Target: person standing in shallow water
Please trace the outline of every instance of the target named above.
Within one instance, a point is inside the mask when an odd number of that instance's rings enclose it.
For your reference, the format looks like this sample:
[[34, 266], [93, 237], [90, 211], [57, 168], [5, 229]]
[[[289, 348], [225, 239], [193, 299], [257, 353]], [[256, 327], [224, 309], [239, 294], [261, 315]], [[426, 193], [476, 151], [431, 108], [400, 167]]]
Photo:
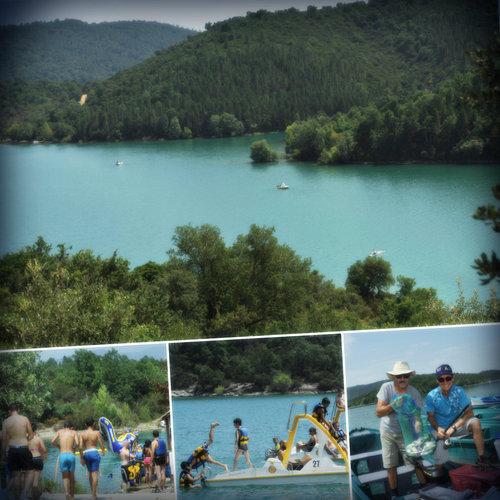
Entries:
[[33, 469], [32, 490], [31, 497], [33, 500], [37, 500], [41, 496], [42, 492], [40, 486], [41, 475], [44, 465], [44, 461], [47, 457], [47, 451], [44, 443], [36, 431], [37, 429], [36, 423], [31, 425], [34, 433], [32, 438], [29, 442], [28, 445], [33, 458]]
[[9, 416], [3, 421], [2, 428], [2, 443], [0, 460], [2, 463], [7, 459], [7, 466], [11, 475], [6, 490], [12, 492], [15, 498], [27, 498], [32, 486], [33, 471], [33, 458], [28, 446], [28, 440], [33, 437], [33, 432], [30, 421], [27, 417], [20, 415], [18, 406], [12, 403], [9, 407]]
[[100, 432], [94, 429], [94, 423], [93, 419], [88, 419], [85, 424], [86, 425], [86, 429], [80, 433], [79, 439], [80, 459], [82, 465], [87, 467], [92, 497], [95, 500], [97, 497], [97, 493], [99, 477], [99, 469], [101, 457], [97, 448], [98, 444], [102, 453], [104, 451], [105, 447], [101, 437]]
[[70, 500], [74, 499], [75, 489], [75, 467], [76, 463], [74, 451], [79, 447], [79, 438], [77, 433], [74, 428], [73, 424], [69, 421], [65, 421], [63, 429], [60, 429], [53, 438], [51, 442], [52, 445], [58, 447], [60, 452], [58, 457], [59, 463], [59, 468], [62, 475], [63, 484], [66, 500]]
[[[376, 416], [380, 418], [380, 434], [382, 449], [383, 467], [387, 469], [388, 481], [392, 499], [397, 496], [397, 469], [401, 454], [406, 465], [412, 465], [405, 456], [402, 432], [395, 412], [392, 405], [395, 399], [404, 394], [409, 394], [413, 399], [418, 407], [422, 408], [422, 401], [420, 393], [417, 389], [410, 385], [410, 379], [415, 373], [405, 361], [397, 361], [394, 365], [392, 371], [387, 372], [387, 376], [392, 380], [382, 385], [377, 395]], [[417, 467], [415, 470], [418, 478], [421, 483], [425, 483], [425, 479], [421, 470]]]
[[165, 488], [166, 476], [166, 471], [165, 471], [168, 459], [168, 451], [166, 441], [165, 439], [159, 437], [159, 431], [155, 430], [153, 433], [153, 440], [151, 444], [151, 450], [153, 458], [154, 468], [157, 479], [157, 490], [161, 491]]

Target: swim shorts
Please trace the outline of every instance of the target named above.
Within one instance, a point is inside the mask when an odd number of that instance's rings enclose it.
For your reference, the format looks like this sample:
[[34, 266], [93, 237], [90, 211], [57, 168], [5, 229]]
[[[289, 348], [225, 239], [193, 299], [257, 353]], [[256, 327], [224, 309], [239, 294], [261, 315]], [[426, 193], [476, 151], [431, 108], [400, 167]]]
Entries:
[[75, 470], [75, 456], [73, 453], [65, 452], [61, 452], [59, 456], [59, 464], [60, 472], [64, 473], [68, 473], [76, 471]]
[[11, 445], [8, 450], [7, 461], [9, 471], [13, 472], [20, 471], [32, 470], [33, 464], [33, 457], [31, 452], [27, 446], [22, 446], [16, 447]]
[[88, 472], [97, 472], [99, 469], [101, 457], [97, 449], [88, 449], [83, 452], [83, 458], [87, 468]]
[[154, 457], [154, 464], [158, 466], [162, 466], [166, 465], [166, 455], [164, 454], [160, 455], [158, 455]]
[[248, 445], [246, 444], [239, 444], [238, 447], [238, 449], [244, 452], [248, 451]]
[[44, 466], [44, 462], [41, 456], [36, 456], [38, 457], [33, 457], [32, 462], [32, 470], [41, 471], [42, 471]]
[[152, 464], [152, 457], [147, 456], [146, 458], [145, 456], [143, 460], [144, 464], [144, 465], [148, 465]]

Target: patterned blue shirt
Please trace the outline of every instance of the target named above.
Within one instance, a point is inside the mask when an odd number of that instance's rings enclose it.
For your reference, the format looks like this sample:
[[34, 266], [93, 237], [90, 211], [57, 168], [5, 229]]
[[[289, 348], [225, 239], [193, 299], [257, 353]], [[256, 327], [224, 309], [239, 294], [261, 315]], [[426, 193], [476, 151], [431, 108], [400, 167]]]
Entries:
[[446, 429], [457, 420], [459, 414], [463, 411], [466, 406], [470, 405], [471, 401], [462, 387], [453, 385], [447, 398], [442, 394], [440, 386], [434, 389], [428, 393], [425, 399], [424, 406], [425, 412], [433, 414], [439, 427]]

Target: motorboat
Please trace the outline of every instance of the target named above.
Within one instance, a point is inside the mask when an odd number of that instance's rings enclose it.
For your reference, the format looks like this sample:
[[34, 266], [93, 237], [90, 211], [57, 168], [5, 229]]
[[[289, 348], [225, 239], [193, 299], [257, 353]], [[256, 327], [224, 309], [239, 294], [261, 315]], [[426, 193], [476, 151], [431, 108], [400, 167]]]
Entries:
[[[413, 465], [405, 465], [402, 460], [397, 468], [398, 480], [398, 495], [402, 498], [458, 498], [453, 479], [462, 470], [469, 475], [468, 479], [469, 484], [474, 484], [477, 469], [470, 467], [478, 460], [472, 434], [462, 437], [451, 437], [449, 445], [449, 460], [443, 469], [439, 469], [432, 463], [426, 460], [417, 463], [429, 481], [427, 485], [423, 487], [418, 482]], [[355, 428], [349, 434], [350, 455], [352, 476], [352, 493], [355, 500], [380, 500], [388, 498], [390, 493], [387, 481], [387, 471], [383, 468], [380, 435], [379, 430], [367, 428]], [[499, 458], [495, 449], [495, 443], [500, 435], [500, 400], [498, 396], [480, 398], [472, 398], [473, 413], [480, 419], [483, 432], [486, 453], [490, 456]], [[482, 493], [476, 497], [482, 498]], [[486, 482], [483, 477], [481, 481]]]
[[289, 185], [288, 185], [284, 182], [282, 182], [276, 186], [277, 188], [277, 189], [281, 190], [285, 190], [289, 189]]
[[[338, 483], [349, 483], [349, 465], [347, 452], [335, 437], [316, 419], [305, 412], [293, 416], [292, 425], [288, 425], [288, 437], [286, 443], [286, 450], [281, 460], [276, 457], [268, 457], [263, 466], [221, 473], [213, 477], [209, 477], [204, 481], [207, 486], [263, 485]], [[304, 428], [316, 428], [317, 443], [311, 451], [303, 451], [301, 444], [297, 439], [299, 427]]]
[[117, 160], [115, 163], [116, 166], [123, 166], [124, 162], [120, 160]]
[[385, 252], [385, 250], [379, 250], [373, 249], [368, 255], [371, 257], [377, 257], [382, 256]]

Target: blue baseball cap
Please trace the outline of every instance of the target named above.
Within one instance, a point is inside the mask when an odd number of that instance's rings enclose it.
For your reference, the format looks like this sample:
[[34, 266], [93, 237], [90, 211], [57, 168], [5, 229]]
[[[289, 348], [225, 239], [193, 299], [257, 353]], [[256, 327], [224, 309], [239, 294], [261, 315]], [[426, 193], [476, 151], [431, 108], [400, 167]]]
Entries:
[[446, 364], [442, 364], [435, 370], [436, 376], [449, 375], [453, 375], [453, 371], [450, 365]]

